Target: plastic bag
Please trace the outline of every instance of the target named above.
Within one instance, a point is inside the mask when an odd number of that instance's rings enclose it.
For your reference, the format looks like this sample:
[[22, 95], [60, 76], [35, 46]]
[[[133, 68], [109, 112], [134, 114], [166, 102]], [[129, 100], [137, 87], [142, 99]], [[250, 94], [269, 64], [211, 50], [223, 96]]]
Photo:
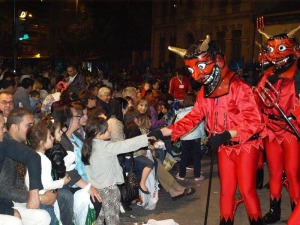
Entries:
[[[146, 183], [147, 188], [150, 193], [151, 194], [145, 194], [141, 191], [139, 191], [140, 200], [141, 201], [137, 204], [147, 210], [154, 210], [158, 201], [158, 190], [159, 190], [158, 186], [158, 182], [157, 178], [155, 174], [155, 169], [153, 169], [150, 173], [147, 178]], [[151, 153], [150, 150], [147, 150], [147, 157], [151, 160], [153, 161], [153, 158]]]
[[163, 220], [159, 220], [149, 219], [147, 223], [147, 225], [180, 225], [177, 223], [172, 219]]
[[170, 171], [173, 167], [176, 162], [177, 162], [171, 154], [167, 152], [165, 158], [163, 162], [163, 167], [168, 171]]
[[57, 200], [56, 200], [54, 204], [54, 212], [56, 217], [56, 221], [55, 224], [58, 225], [62, 225], [62, 223], [60, 219], [60, 213], [59, 206]]
[[94, 208], [91, 208], [89, 205], [88, 210], [88, 212], [87, 213], [85, 225], [94, 225], [96, 220], [96, 212]]
[[74, 193], [74, 205], [73, 209], [74, 213], [73, 219], [74, 225], [93, 225], [96, 219], [96, 217], [94, 207], [90, 200], [90, 196], [88, 192], [90, 185], [86, 185], [88, 186], [83, 189], [79, 190]]

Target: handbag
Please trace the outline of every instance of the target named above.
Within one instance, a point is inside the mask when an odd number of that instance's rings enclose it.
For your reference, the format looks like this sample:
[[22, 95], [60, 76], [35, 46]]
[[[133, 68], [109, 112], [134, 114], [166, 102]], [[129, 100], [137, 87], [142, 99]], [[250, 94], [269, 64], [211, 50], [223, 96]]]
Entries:
[[134, 160], [132, 154], [130, 157], [130, 170], [128, 175], [126, 176], [124, 168], [123, 171], [125, 182], [120, 187], [121, 198], [121, 202], [130, 202], [134, 200], [135, 199], [139, 198], [139, 184], [136, 177], [134, 170]]
[[167, 152], [167, 153], [163, 162], [163, 167], [168, 171], [170, 171], [173, 167], [176, 162], [177, 162], [171, 154]]

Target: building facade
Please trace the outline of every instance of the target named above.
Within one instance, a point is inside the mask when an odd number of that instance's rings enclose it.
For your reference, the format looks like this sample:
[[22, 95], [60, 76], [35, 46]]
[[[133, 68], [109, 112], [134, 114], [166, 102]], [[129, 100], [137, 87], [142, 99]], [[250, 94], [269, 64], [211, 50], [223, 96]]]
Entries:
[[[172, 1], [154, 1], [152, 11], [152, 30], [151, 55], [154, 67], [159, 67], [165, 65], [169, 65], [177, 67], [183, 66], [183, 60], [166, 49], [169, 45], [181, 48], [187, 48], [198, 40], [204, 39], [208, 33], [213, 39], [218, 41], [226, 56], [229, 64], [242, 61], [244, 66], [252, 63], [256, 61], [258, 49], [255, 44], [255, 40], [261, 42], [263, 38], [256, 32], [256, 18], [264, 15], [265, 31], [272, 35], [291, 30], [300, 24], [300, 1], [294, 1], [294, 7], [286, 1], [247, 0], [174, 0]], [[292, 10], [298, 9], [297, 12]]]

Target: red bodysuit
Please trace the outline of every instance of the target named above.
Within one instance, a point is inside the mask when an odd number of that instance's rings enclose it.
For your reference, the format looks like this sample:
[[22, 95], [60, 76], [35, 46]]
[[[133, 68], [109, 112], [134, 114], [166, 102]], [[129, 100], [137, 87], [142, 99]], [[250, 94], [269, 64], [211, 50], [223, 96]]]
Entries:
[[220, 197], [220, 219], [225, 218], [227, 221], [229, 217], [233, 222], [233, 216], [235, 201], [235, 194], [237, 185], [239, 186], [239, 190], [244, 200], [245, 205], [249, 218], [257, 220], [261, 215], [260, 203], [257, 195], [255, 182], [257, 165], [259, 156], [259, 147], [261, 143], [261, 139], [249, 140], [254, 135], [259, 133], [263, 130], [263, 126], [256, 102], [250, 86], [242, 81], [239, 77], [235, 76], [230, 81], [229, 93], [220, 97], [208, 98], [204, 98], [204, 88], [202, 87], [198, 94], [196, 103], [192, 111], [179, 121], [173, 125], [167, 127], [172, 130], [172, 140], [175, 140], [195, 127], [201, 120], [205, 118], [208, 130], [212, 132], [216, 132], [221, 133], [227, 130], [236, 130], [238, 136], [229, 140], [236, 145], [230, 146], [222, 145], [218, 151], [218, 164], [221, 188]]
[[[274, 223], [280, 220], [281, 214], [281, 206], [282, 176], [284, 170], [287, 178], [292, 210], [296, 206], [300, 193], [300, 143], [297, 138], [294, 129], [299, 132], [299, 127], [296, 119], [292, 114], [294, 109], [299, 105], [298, 90], [295, 80], [295, 76], [297, 68], [297, 62], [300, 56], [299, 46], [296, 41], [295, 34], [300, 28], [300, 26], [288, 33], [283, 33], [272, 37], [262, 31], [258, 31], [268, 39], [264, 48], [265, 53], [264, 57], [272, 66], [264, 72], [263, 76], [257, 87], [257, 93], [263, 93], [265, 100], [259, 101], [259, 106], [261, 110], [266, 127], [267, 136], [264, 140], [264, 145], [266, 153], [270, 177], [270, 211], [263, 217], [263, 221], [268, 224]], [[293, 130], [288, 124], [290, 123], [294, 126]], [[267, 78], [271, 83], [265, 84]], [[289, 224], [299, 224], [299, 219], [297, 223], [291, 223], [289, 220]], [[290, 121], [284, 121], [284, 116]], [[266, 93], [264, 87], [269, 89]], [[272, 101], [268, 96], [269, 94], [272, 98]]]

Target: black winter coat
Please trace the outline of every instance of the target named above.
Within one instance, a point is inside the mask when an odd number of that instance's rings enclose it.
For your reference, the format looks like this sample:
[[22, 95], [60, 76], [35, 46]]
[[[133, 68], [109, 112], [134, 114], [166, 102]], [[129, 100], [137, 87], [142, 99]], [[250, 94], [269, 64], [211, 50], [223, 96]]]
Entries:
[[52, 148], [46, 151], [45, 154], [50, 160], [52, 164], [52, 169], [53, 179], [56, 180], [57, 180], [64, 177], [66, 173], [66, 167], [64, 161], [64, 157], [67, 156], [67, 152], [65, 148], [59, 143], [54, 143]]

